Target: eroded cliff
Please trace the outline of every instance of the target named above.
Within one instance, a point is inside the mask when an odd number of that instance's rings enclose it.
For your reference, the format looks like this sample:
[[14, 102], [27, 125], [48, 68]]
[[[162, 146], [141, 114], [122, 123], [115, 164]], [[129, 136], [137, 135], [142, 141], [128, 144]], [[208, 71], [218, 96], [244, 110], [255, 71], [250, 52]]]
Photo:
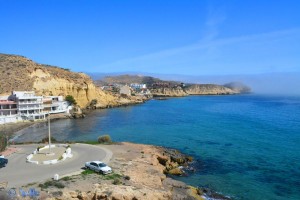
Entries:
[[196, 84], [188, 86], [185, 88], [185, 92], [190, 95], [218, 95], [233, 94], [237, 94], [238, 92], [226, 87], [220, 85], [210, 84]]
[[60, 68], [54, 66], [38, 64], [27, 58], [21, 56], [4, 54], [0, 54], [0, 70], [1, 74], [0, 79], [0, 95], [9, 95], [13, 90], [28, 91], [33, 90], [39, 95], [63, 95], [61, 96], [71, 95], [75, 98], [78, 105], [85, 108], [93, 99], [97, 99], [98, 107], [114, 106], [118, 104], [116, 97], [104, 92], [98, 87], [96, 87], [90, 77], [82, 73], [78, 73], [72, 72], [67, 69]]

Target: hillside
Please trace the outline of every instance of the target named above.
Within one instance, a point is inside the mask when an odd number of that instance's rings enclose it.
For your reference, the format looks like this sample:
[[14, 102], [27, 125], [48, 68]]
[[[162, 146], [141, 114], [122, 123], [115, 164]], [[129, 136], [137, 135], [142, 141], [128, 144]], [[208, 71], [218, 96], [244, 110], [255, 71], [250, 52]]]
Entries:
[[72, 72], [67, 69], [65, 69], [53, 66], [40, 64], [36, 63], [25, 57], [16, 55], [0, 54], [0, 95], [9, 95], [13, 90], [26, 91], [34, 90], [37, 95], [63, 95], [61, 96], [71, 95], [75, 98], [79, 106], [84, 107], [88, 105], [93, 99], [97, 99], [99, 106], [104, 107], [109, 106], [113, 106], [118, 103], [116, 97], [106, 93], [94, 85], [93, 81], [85, 74]]
[[97, 80], [96, 83], [98, 83], [100, 85], [107, 84], [111, 84], [115, 83], [120, 84], [131, 84], [129, 83], [147, 84], [148, 87], [152, 85], [154, 83], [161, 82], [172, 83], [174, 84], [178, 82], [170, 81], [165, 81], [158, 78], [151, 77], [151, 76], [133, 75], [119, 75], [117, 76], [107, 76], [100, 80]]
[[116, 76], [108, 76], [96, 81], [97, 84], [102, 85], [112, 84], [116, 83], [119, 84], [142, 83], [147, 84], [147, 86], [150, 90], [154, 97], [177, 97], [191, 95], [222, 95], [231, 94], [248, 93], [252, 90], [245, 85], [241, 83], [234, 82], [223, 85], [211, 84], [186, 84], [186, 86], [182, 87], [180, 81], [169, 81], [163, 80], [149, 76], [133, 75], [120, 75]]
[[235, 94], [239, 93], [238, 91], [234, 91], [233, 89], [223, 86], [214, 84], [195, 84], [188, 86], [185, 88], [185, 92], [190, 95], [218, 95], [231, 94]]

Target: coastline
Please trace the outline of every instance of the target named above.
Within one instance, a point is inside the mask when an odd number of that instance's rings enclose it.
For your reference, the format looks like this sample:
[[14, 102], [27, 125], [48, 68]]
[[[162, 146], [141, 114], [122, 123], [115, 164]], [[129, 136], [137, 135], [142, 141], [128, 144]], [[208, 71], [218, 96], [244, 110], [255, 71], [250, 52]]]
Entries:
[[[33, 187], [41, 191], [40, 196], [46, 199], [53, 199], [60, 200], [67, 199], [83, 199], [87, 200], [94, 199], [146, 199], [150, 200], [157, 199], [164, 199], [169, 200], [173, 199], [218, 200], [228, 200], [231, 199], [210, 190], [191, 186], [176, 180], [166, 174], [167, 162], [176, 168], [181, 168], [180, 166], [188, 164], [188, 162], [181, 162], [181, 160], [187, 160], [187, 155], [182, 154], [176, 150], [158, 146], [131, 143], [127, 142], [121, 142], [108, 145], [97, 144], [92, 146], [98, 146], [112, 152], [112, 156], [108, 164], [113, 169], [113, 173], [109, 175], [103, 175], [97, 174], [86, 169], [80, 174], [64, 176], [58, 181], [54, 181], [50, 179], [41, 182], [29, 183], [21, 188], [28, 190]], [[178, 156], [174, 159], [175, 154]]]
[[[168, 180], [168, 184], [171, 184], [172, 189], [173, 190], [175, 186], [173, 185], [172, 184], [175, 182], [179, 184], [181, 189], [181, 191], [183, 187], [186, 195], [187, 195], [191, 193], [192, 192], [194, 196], [196, 194], [197, 199], [205, 199], [205, 196], [210, 199], [229, 199], [229, 198], [219, 194], [209, 189], [203, 188], [195, 188], [191, 186], [189, 186], [182, 182], [178, 181], [178, 182], [167, 175], [166, 176], [163, 169], [159, 176], [165, 176], [164, 180]], [[25, 123], [16, 123], [21, 125], [20, 126], [16, 126], [10, 127], [10, 130], [13, 129], [12, 135], [21, 130], [28, 127], [33, 126], [36, 124], [41, 123], [45, 123], [45, 121], [35, 121], [37, 122], [32, 122], [24, 124]], [[156, 146], [139, 144], [135, 144], [131, 143], [133, 147], [134, 145], [139, 146], [150, 146], [160, 152], [161, 156], [165, 154], [162, 152], [169, 148]], [[62, 118], [66, 118], [66, 116], [62, 116], [64, 117], [54, 117], [50, 120], [58, 120]], [[152, 161], [150, 162], [149, 162], [151, 166], [157, 166], [157, 164]], [[119, 162], [118, 166], [124, 166], [124, 162], [123, 164]], [[122, 160], [125, 162], [130, 162], [133, 160]], [[83, 111], [84, 114], [88, 114], [85, 109], [85, 111]], [[88, 112], [93, 111], [93, 109], [89, 109], [91, 110], [87, 110]], [[152, 153], [153, 154], [150, 153], [152, 158], [155, 155]], [[129, 152], [123, 152], [122, 154], [124, 157], [124, 154]], [[86, 191], [90, 193], [93, 191]], [[129, 104], [132, 105], [136, 105], [134, 104]], [[121, 105], [124, 106], [128, 106], [126, 105]], [[109, 108], [105, 108], [103, 109], [107, 109]]]

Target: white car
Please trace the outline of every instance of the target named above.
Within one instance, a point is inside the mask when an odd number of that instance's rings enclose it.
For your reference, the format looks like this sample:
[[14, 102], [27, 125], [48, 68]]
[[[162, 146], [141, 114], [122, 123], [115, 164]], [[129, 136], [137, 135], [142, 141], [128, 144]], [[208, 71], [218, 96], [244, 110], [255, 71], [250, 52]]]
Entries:
[[103, 174], [107, 174], [112, 173], [112, 169], [104, 163], [99, 161], [93, 161], [89, 162], [86, 162], [85, 165], [86, 168]]

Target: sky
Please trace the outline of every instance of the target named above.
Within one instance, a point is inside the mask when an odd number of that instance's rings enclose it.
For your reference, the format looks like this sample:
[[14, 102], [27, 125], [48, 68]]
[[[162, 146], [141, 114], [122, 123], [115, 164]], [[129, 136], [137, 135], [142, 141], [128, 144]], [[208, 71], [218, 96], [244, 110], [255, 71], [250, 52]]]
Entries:
[[18, 0], [0, 0], [0, 53], [23, 55], [39, 63], [48, 64], [70, 69], [77, 72], [99, 72], [103, 73], [124, 72], [194, 75], [200, 76], [207, 75], [248, 75], [270, 73], [300, 72], [300, 1], [296, 0], [176, 0], [87, 0]]

